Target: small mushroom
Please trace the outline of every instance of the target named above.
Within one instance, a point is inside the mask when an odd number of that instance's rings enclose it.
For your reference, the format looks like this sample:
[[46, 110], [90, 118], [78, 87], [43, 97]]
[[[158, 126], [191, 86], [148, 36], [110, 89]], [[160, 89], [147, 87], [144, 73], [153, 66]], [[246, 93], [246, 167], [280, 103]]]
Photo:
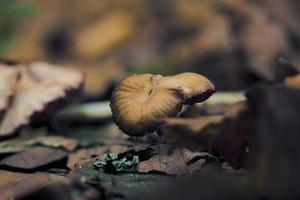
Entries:
[[160, 119], [168, 117], [176, 117], [181, 110], [184, 104], [192, 104], [204, 101], [212, 95], [215, 90], [214, 85], [208, 79], [201, 75], [196, 73], [183, 73], [176, 75], [163, 77], [162, 75], [146, 74], [130, 76], [120, 81], [114, 90], [111, 99], [111, 109], [113, 114], [113, 118], [115, 122], [120, 128], [125, 133], [132, 136], [142, 136], [148, 133], [153, 132], [158, 128]]
[[67, 98], [70, 93], [81, 88], [84, 79], [82, 74], [74, 70], [51, 65], [44, 62], [37, 62], [27, 65], [19, 65], [13, 66], [19, 73], [19, 78], [14, 87], [14, 92], [9, 106], [0, 125], [0, 136], [8, 136], [14, 132], [23, 125], [29, 124], [34, 115], [40, 113], [47, 114], [47, 107], [51, 106], [52, 112], [55, 107], [53, 107], [54, 103], [66, 98]]

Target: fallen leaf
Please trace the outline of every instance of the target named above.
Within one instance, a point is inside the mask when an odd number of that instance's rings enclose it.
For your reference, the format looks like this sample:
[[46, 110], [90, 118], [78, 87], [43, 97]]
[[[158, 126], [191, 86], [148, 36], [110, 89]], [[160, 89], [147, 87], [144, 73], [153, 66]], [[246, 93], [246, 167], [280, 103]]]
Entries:
[[286, 49], [285, 31], [281, 23], [277, 20], [269, 17], [268, 10], [265, 9], [247, 1], [238, 1], [230, 0], [229, 6], [235, 10], [235, 12], [239, 13], [240, 17], [244, 17], [245, 21], [243, 27], [238, 35], [241, 44], [245, 50], [247, 56], [249, 60], [250, 69], [257, 75], [265, 80], [269, 80], [273, 81], [277, 79], [277, 71], [273, 65], [273, 61], [278, 54]]
[[133, 34], [134, 26], [134, 22], [132, 16], [128, 13], [120, 11], [121, 12], [112, 12], [102, 18], [76, 33], [75, 38], [75, 48], [79, 56], [83, 58], [89, 58], [108, 53], [112, 49], [117, 47], [128, 40]]
[[61, 137], [63, 136], [40, 136], [35, 142], [35, 143], [50, 147], [57, 148], [61, 147], [62, 148], [66, 149], [66, 150], [70, 151], [74, 150], [77, 146], [78, 145], [78, 141], [76, 139]]
[[220, 115], [218, 116], [205, 116], [191, 119], [187, 118], [165, 118], [160, 129], [160, 131], [164, 137], [164, 141], [175, 143], [194, 150], [196, 149], [201, 150], [207, 149], [211, 150], [212, 144], [216, 136], [220, 133], [222, 124], [225, 116]]
[[80, 89], [83, 83], [84, 79], [81, 73], [70, 69], [67, 69], [49, 64], [44, 62], [36, 62], [25, 66], [21, 65], [15, 66], [20, 73], [20, 77], [15, 87], [15, 91], [10, 105], [0, 125], [0, 136], [4, 137], [12, 134], [19, 128], [24, 125], [29, 124], [34, 114], [47, 110], [47, 105], [52, 105], [59, 100], [65, 99], [70, 93]]
[[44, 173], [36, 173], [30, 174], [24, 173], [12, 172], [1, 170], [0, 169], [0, 174], [1, 178], [0, 183], [0, 199], [3, 200], [7, 200], [16, 199], [21, 197], [42, 187], [50, 183], [51, 183], [52, 179], [51, 178], [48, 174]]
[[15, 168], [27, 170], [32, 170], [41, 167], [45, 166], [54, 162], [62, 160], [67, 157], [67, 153], [65, 151], [58, 149], [54, 149], [46, 147], [34, 147], [24, 151], [7, 157], [0, 161], [0, 165]]
[[14, 153], [22, 151], [34, 144], [36, 140], [37, 139], [41, 137], [45, 134], [44, 132], [40, 132], [36, 134], [31, 134], [18, 137], [9, 139], [4, 141], [0, 142], [0, 154], [3, 154]]
[[253, 127], [251, 119], [252, 115], [247, 112], [248, 106], [244, 101], [236, 104], [229, 105], [222, 115], [205, 116], [193, 119], [166, 119], [165, 122], [161, 127], [161, 131], [166, 141], [181, 145], [192, 150], [204, 150], [215, 151], [224, 157], [233, 167], [238, 168], [245, 164], [247, 149], [249, 142], [249, 135]]
[[2, 142], [0, 142], [0, 154], [14, 153], [22, 151], [29, 148], [33, 146], [41, 145], [56, 148], [63, 148], [69, 151], [70, 151], [74, 150], [77, 146], [78, 145], [78, 141], [74, 139], [64, 137], [60, 136], [46, 135], [47, 134], [43, 130], [39, 130], [31, 134], [25, 134], [16, 138], [9, 139]]
[[4, 114], [4, 112], [7, 108], [10, 102], [10, 98], [13, 96], [16, 82], [17, 82], [18, 76], [19, 74], [17, 69], [16, 69], [12, 66], [8, 66], [5, 64], [0, 63], [0, 120], [1, 120]]
[[[137, 170], [142, 173], [147, 173], [153, 171], [157, 171], [164, 172], [170, 174], [177, 174], [188, 173], [189, 171], [189, 167], [187, 163], [189, 161], [196, 157], [208, 157], [209, 153], [199, 152], [193, 152], [183, 148], [177, 148], [173, 149], [169, 148], [163, 148], [159, 150], [158, 149], [158, 154], [145, 161], [140, 162], [137, 167]], [[195, 165], [190, 169], [195, 170], [197, 170], [194, 168], [200, 169], [202, 165]]]
[[76, 152], [69, 154], [68, 160], [67, 167], [71, 169], [80, 168], [83, 164], [94, 161], [98, 156], [103, 154], [106, 153], [107, 149], [106, 147], [94, 147], [90, 148], [86, 148], [78, 150]]

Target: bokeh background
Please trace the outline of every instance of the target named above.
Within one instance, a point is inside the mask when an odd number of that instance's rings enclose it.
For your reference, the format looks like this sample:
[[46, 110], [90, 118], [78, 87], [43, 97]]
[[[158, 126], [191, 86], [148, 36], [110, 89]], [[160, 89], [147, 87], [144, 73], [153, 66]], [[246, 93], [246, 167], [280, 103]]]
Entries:
[[298, 0], [166, 0], [162, 1], [154, 0], [58, 0], [0, 0], [0, 57], [23, 62], [42, 60], [61, 65], [77, 68], [86, 73], [87, 81], [85, 88], [86, 93], [92, 98], [100, 99], [107, 98], [114, 83], [126, 74], [141, 73], [159, 73], [165, 75], [185, 71], [194, 71], [205, 75], [215, 83], [219, 91], [226, 90], [241, 90], [246, 89], [258, 81], [277, 82], [282, 81], [284, 75], [276, 63], [280, 59], [288, 59], [299, 64], [300, 58], [300, 4]]
[[[86, 83], [80, 104], [75, 104], [48, 119], [45, 129], [37, 130], [38, 135], [44, 137], [42, 141], [51, 141], [49, 137], [56, 135], [75, 140], [75, 145], [72, 150], [62, 151], [62, 161], [53, 166], [46, 166], [54, 160], [45, 162], [50, 156], [35, 148], [33, 156], [40, 155], [35, 168], [66, 174], [76, 169], [78, 163], [89, 162], [91, 167], [78, 172], [82, 175], [91, 174], [88, 183], [94, 186], [98, 185], [98, 190], [92, 190], [90, 198], [86, 188], [79, 186], [73, 179], [69, 185], [54, 187], [37, 194], [36, 199], [80, 199], [71, 196], [82, 195], [83, 199], [97, 199], [97, 195], [108, 195], [101, 192], [104, 188], [110, 194], [114, 188], [121, 195], [108, 197], [105, 199], [121, 199], [122, 195], [135, 194], [138, 189], [149, 189], [148, 184], [142, 184], [135, 179], [119, 178], [119, 174], [107, 174], [94, 169], [93, 159], [108, 152], [122, 154], [133, 151], [144, 152], [149, 146], [144, 144], [142, 140], [132, 140], [123, 134], [112, 121], [108, 100], [115, 83], [126, 75], [142, 73], [153, 73], [167, 75], [188, 71], [197, 72], [206, 76], [216, 85], [218, 91], [209, 100], [215, 99], [209, 103], [187, 108], [178, 119], [180, 123], [173, 125], [164, 124], [162, 131], [165, 137], [169, 130], [170, 136], [163, 139], [177, 139], [181, 145], [202, 147], [203, 138], [211, 136], [214, 140], [211, 145], [212, 153], [222, 159], [216, 163], [208, 158], [198, 168], [203, 168], [199, 176], [168, 189], [161, 187], [161, 181], [154, 182], [162, 191], [151, 193], [158, 196], [149, 199], [170, 199], [170, 195], [175, 199], [194, 199], [188, 197], [195, 194], [196, 199], [248, 199], [300, 199], [299, 189], [300, 185], [300, 126], [299, 122], [300, 104], [299, 86], [300, 56], [300, 0], [294, 0], [0, 0], [0, 59], [15, 61], [23, 63], [42, 60], [58, 65], [78, 69], [86, 74]], [[16, 162], [26, 166], [31, 163], [11, 149], [20, 147], [12, 140], [2, 142], [2, 152], [8, 148], [13, 157], [17, 154]], [[17, 187], [16, 193], [28, 190], [33, 182], [31, 177], [21, 186], [15, 182], [16, 178], [11, 175], [12, 185]], [[296, 75], [295, 87], [278, 83], [284, 83], [286, 75]], [[33, 125], [14, 137], [18, 139], [36, 132]], [[206, 174], [206, 169], [215, 169], [215, 163], [223, 171], [219, 174], [215, 172]], [[209, 122], [210, 117], [222, 117], [222, 122]], [[176, 157], [175, 162], [171, 159], [171, 166], [182, 166]], [[7, 165], [1, 156], [0, 168]], [[133, 174], [147, 177], [151, 174]], [[88, 103], [84, 101], [96, 101], [96, 103]], [[57, 149], [57, 141], [52, 142]], [[22, 200], [34, 199], [30, 196]], [[249, 89], [246, 93], [247, 102], [243, 94]], [[199, 125], [199, 130], [192, 130]], [[66, 164], [66, 157], [71, 162]], [[142, 157], [143, 161], [150, 160]], [[52, 198], [50, 194], [58, 198]], [[257, 84], [263, 82], [268, 84]]]

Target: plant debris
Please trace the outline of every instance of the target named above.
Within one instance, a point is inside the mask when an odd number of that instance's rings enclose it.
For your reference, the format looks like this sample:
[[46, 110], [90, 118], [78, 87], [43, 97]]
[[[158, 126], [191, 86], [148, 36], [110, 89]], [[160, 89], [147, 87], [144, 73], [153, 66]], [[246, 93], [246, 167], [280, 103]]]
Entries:
[[[160, 148], [158, 154], [154, 156], [147, 160], [140, 162], [137, 169], [140, 173], [145, 173], [157, 171], [162, 172], [169, 174], [181, 174], [194, 172], [201, 169], [202, 165], [206, 163], [206, 159], [211, 159], [214, 157], [204, 152], [193, 152], [186, 149], [180, 148], [173, 149], [169, 147], [170, 148]], [[191, 164], [190, 161], [194, 161]]]

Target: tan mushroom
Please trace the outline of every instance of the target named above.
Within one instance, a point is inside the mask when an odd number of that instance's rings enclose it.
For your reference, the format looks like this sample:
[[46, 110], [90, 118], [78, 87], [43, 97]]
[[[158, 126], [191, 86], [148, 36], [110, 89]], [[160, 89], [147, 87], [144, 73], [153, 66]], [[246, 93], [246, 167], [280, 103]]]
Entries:
[[142, 136], [148, 133], [155, 131], [159, 125], [160, 119], [168, 117], [176, 117], [184, 104], [192, 104], [204, 101], [211, 96], [215, 89], [214, 85], [205, 77], [196, 73], [183, 73], [176, 75], [163, 77], [162, 75], [146, 74], [130, 76], [120, 81], [114, 90], [111, 99], [111, 107], [114, 120], [121, 130], [127, 134], [133, 136]]

